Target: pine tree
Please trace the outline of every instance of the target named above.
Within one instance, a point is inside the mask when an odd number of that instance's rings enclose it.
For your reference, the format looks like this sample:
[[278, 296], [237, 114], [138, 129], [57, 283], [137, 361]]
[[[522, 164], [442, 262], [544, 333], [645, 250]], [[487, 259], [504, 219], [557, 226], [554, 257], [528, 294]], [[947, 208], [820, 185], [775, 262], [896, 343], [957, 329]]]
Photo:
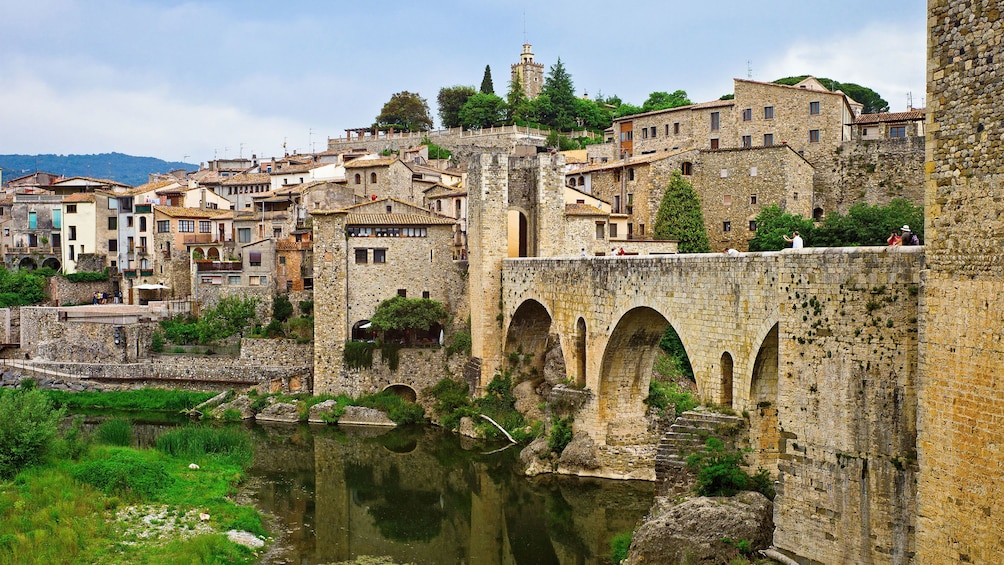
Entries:
[[682, 253], [710, 253], [710, 245], [705, 226], [700, 202], [690, 182], [682, 177], [680, 171], [674, 171], [670, 182], [665, 191], [657, 213], [653, 237], [660, 240], [678, 240], [678, 250]]
[[494, 95], [494, 90], [490, 67], [489, 65], [486, 65], [482, 82], [480, 88], [480, 92], [483, 94], [490, 94]]
[[506, 100], [507, 107], [506, 110], [506, 119], [510, 121], [525, 120], [525, 107], [528, 99], [525, 93], [522, 80], [520, 74], [516, 73], [510, 82]]
[[556, 63], [550, 69], [542, 89], [542, 94], [547, 94], [550, 101], [549, 107], [542, 110], [543, 117], [548, 125], [565, 130], [571, 130], [576, 126], [575, 115], [575, 97], [573, 83], [559, 56]]

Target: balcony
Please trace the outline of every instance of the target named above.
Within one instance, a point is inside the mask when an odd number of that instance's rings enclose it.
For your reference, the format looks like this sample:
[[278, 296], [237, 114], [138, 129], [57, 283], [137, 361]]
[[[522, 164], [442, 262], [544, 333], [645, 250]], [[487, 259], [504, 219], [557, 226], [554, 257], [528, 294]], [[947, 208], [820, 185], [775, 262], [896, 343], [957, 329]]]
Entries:
[[23, 255], [36, 254], [43, 255], [60, 254], [60, 248], [49, 246], [37, 246], [33, 247], [25, 246], [18, 247], [16, 246], [6, 247], [5, 254], [10, 255]]
[[151, 213], [152, 209], [152, 204], [138, 204], [134, 206], [135, 210], [135, 213], [139, 214], [144, 213]]
[[140, 276], [148, 277], [149, 276], [153, 276], [154, 272], [152, 269], [141, 269], [140, 272]]
[[197, 272], [212, 272], [216, 271], [231, 272], [239, 272], [243, 270], [243, 266], [241, 261], [224, 261], [202, 260], [196, 260], [195, 263]]
[[125, 269], [121, 272], [125, 278], [133, 278], [137, 277], [137, 270], [135, 269]]
[[186, 235], [184, 237], [184, 244], [198, 244], [221, 243], [216, 234], [208, 233], [198, 233], [200, 234]]

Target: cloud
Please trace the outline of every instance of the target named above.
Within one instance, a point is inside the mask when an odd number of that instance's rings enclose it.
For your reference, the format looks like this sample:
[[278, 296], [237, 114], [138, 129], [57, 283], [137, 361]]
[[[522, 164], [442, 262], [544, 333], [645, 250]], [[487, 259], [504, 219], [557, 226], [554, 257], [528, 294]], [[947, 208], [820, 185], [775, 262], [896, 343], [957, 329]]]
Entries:
[[912, 93], [914, 107], [922, 107], [926, 89], [926, 38], [924, 29], [893, 25], [869, 25], [853, 33], [811, 40], [802, 40], [792, 45], [777, 59], [769, 60], [760, 79], [769, 80], [808, 73], [842, 82], [856, 83], [874, 90], [889, 102], [891, 111], [904, 111], [907, 104], [907, 92]]

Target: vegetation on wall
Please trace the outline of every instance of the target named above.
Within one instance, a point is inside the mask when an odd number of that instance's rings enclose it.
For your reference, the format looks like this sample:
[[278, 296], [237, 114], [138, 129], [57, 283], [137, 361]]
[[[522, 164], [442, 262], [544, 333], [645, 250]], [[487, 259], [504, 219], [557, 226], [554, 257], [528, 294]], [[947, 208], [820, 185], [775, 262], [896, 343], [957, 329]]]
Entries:
[[772, 204], [762, 209], [756, 220], [756, 236], [749, 241], [749, 251], [777, 251], [791, 245], [785, 241], [784, 236], [791, 236], [794, 231], [798, 231], [807, 247], [813, 239], [813, 221], [785, 212], [776, 204]]
[[257, 319], [256, 310], [259, 301], [258, 297], [234, 296], [223, 297], [214, 308], [207, 310], [198, 318], [178, 316], [172, 319], [163, 320], [159, 323], [168, 341], [180, 345], [197, 343], [204, 344], [236, 335], [243, 337], [245, 330], [253, 326]]
[[710, 246], [703, 218], [700, 201], [690, 181], [684, 178], [679, 171], [674, 171], [668, 186], [665, 191], [656, 216], [654, 231], [654, 238], [662, 240], [677, 240], [679, 253], [710, 253]]
[[44, 277], [25, 270], [8, 271], [0, 266], [0, 307], [6, 308], [16, 306], [22, 306], [41, 303], [47, 299], [45, 292], [46, 281]]
[[924, 229], [924, 209], [903, 198], [895, 198], [886, 206], [875, 206], [860, 202], [850, 207], [846, 215], [835, 212], [828, 214], [823, 222], [814, 229], [812, 240], [812, 246], [886, 245], [889, 237], [893, 231], [899, 233], [902, 225], [909, 225], [912, 231], [923, 243]]
[[697, 493], [701, 496], [715, 497], [720, 496], [731, 496], [743, 490], [751, 490], [759, 492], [773, 501], [776, 493], [769, 473], [762, 467], [752, 476], [741, 467], [745, 464], [743, 452], [734, 447], [728, 447], [720, 438], [712, 437], [707, 439], [704, 450], [690, 455], [687, 460], [687, 466], [697, 474]]

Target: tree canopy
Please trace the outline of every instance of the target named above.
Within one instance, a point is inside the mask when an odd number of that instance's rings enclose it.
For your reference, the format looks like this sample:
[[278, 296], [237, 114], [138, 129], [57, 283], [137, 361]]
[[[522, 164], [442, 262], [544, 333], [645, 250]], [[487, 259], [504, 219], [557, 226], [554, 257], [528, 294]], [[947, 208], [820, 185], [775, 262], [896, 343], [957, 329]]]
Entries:
[[381, 127], [397, 127], [405, 131], [426, 131], [432, 128], [433, 122], [429, 114], [429, 108], [426, 100], [417, 94], [405, 90], [392, 95], [389, 101], [384, 105], [382, 110], [376, 119], [377, 125]]
[[[889, 103], [881, 97], [878, 93], [871, 89], [854, 83], [843, 83], [827, 78], [815, 77], [819, 82], [833, 91], [839, 90], [855, 101], [863, 104], [862, 112], [867, 114], [889, 112]], [[811, 75], [803, 75], [801, 76], [786, 77], [773, 81], [777, 84], [794, 85]]]
[[460, 127], [461, 123], [459, 116], [460, 112], [467, 100], [477, 92], [473, 86], [458, 86], [447, 87], [441, 88], [437, 97], [438, 109], [441, 125], [446, 128], [451, 128]]
[[562, 130], [570, 130], [576, 127], [575, 100], [574, 86], [570, 75], [559, 57], [554, 65], [550, 67], [542, 89], [542, 96], [547, 94], [546, 105], [541, 104], [540, 108], [541, 118], [545, 123]]
[[447, 313], [440, 302], [429, 299], [412, 299], [399, 296], [395, 296], [381, 302], [370, 319], [373, 328], [382, 331], [396, 330], [400, 331], [417, 330], [428, 331], [433, 325], [441, 322], [446, 319]]
[[690, 181], [684, 179], [680, 171], [674, 171], [668, 186], [665, 191], [657, 213], [654, 230], [654, 238], [662, 240], [677, 240], [680, 253], [710, 253], [710, 246], [704, 222], [700, 201]]
[[855, 204], [849, 208], [846, 215], [835, 212], [828, 214], [822, 224], [816, 228], [813, 234], [813, 246], [823, 246], [884, 245], [893, 231], [899, 231], [903, 225], [908, 225], [923, 243], [924, 219], [924, 209], [903, 198], [895, 198], [886, 206], [875, 206], [864, 203]]
[[490, 65], [486, 65], [483, 77], [480, 88], [480, 92], [483, 94], [488, 94], [495, 95], [494, 88], [491, 73]]
[[783, 237], [787, 235], [791, 235], [793, 231], [798, 231], [807, 246], [814, 240], [813, 233], [813, 223], [811, 219], [805, 219], [798, 215], [786, 213], [776, 204], [772, 204], [762, 209], [756, 220], [756, 236], [749, 243], [749, 251], [778, 251], [785, 248], [787, 244]]
[[459, 113], [460, 123], [466, 128], [485, 128], [502, 124], [505, 120], [506, 104], [503, 99], [493, 94], [477, 93], [469, 98]]
[[659, 91], [650, 93], [649, 97], [643, 104], [641, 108], [643, 112], [647, 112], [660, 110], [688, 105], [692, 103], [684, 90], [677, 90], [672, 93]]
[[513, 121], [525, 121], [529, 110], [528, 106], [529, 101], [525, 93], [523, 83], [520, 75], [517, 72], [510, 81], [506, 99], [506, 119]]

